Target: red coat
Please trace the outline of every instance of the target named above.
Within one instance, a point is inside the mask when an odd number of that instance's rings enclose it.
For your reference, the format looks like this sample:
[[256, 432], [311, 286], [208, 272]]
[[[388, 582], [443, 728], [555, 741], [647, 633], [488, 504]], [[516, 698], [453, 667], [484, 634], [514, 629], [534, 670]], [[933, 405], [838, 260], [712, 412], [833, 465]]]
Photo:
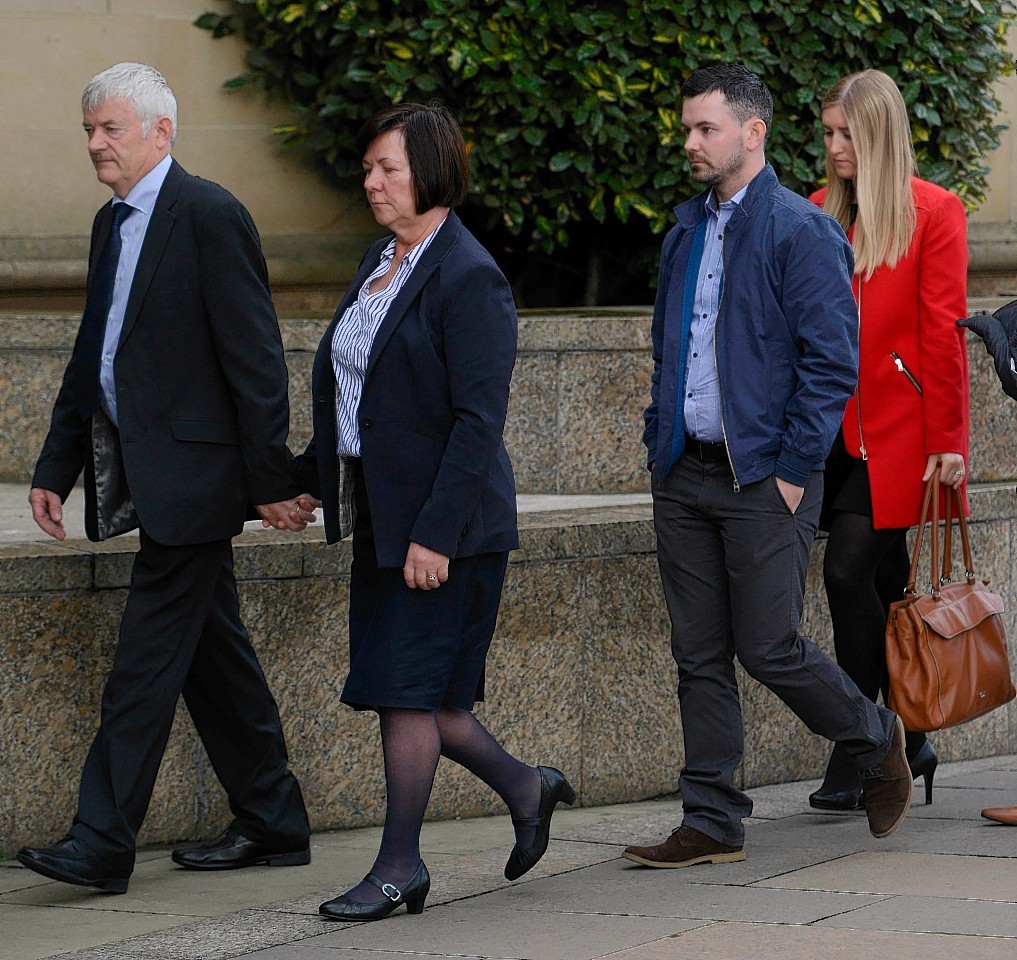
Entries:
[[[881, 265], [867, 281], [856, 275], [852, 284], [860, 308], [859, 381], [855, 394], [847, 405], [841, 428], [849, 454], [867, 458], [875, 528], [899, 528], [918, 524], [924, 486], [921, 480], [928, 454], [952, 452], [968, 457], [969, 415], [968, 378], [965, 333], [954, 321], [967, 315], [966, 287], [967, 267], [966, 214], [958, 197], [927, 181], [911, 178], [917, 214], [917, 227], [910, 249], [892, 270]], [[809, 198], [821, 207], [826, 193], [825, 187]]]

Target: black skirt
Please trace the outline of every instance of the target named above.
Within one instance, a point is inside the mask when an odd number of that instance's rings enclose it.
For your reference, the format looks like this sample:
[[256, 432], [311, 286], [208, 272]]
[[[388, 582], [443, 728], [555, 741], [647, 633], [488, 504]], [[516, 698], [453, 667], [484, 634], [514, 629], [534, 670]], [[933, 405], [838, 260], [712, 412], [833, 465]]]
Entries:
[[355, 709], [400, 708], [435, 710], [445, 706], [470, 710], [476, 701], [483, 700], [485, 662], [495, 627], [508, 557], [506, 552], [486, 554], [450, 561], [448, 581], [432, 591], [407, 588], [401, 568], [378, 568], [370, 514], [362, 474], [355, 479], [357, 516], [354, 530], [349, 619], [350, 669], [340, 698]]
[[866, 462], [849, 454], [844, 443], [842, 434], [839, 430], [824, 469], [824, 495], [819, 524], [819, 529], [829, 532], [833, 517], [836, 512], [845, 512], [872, 518], [871, 491]]

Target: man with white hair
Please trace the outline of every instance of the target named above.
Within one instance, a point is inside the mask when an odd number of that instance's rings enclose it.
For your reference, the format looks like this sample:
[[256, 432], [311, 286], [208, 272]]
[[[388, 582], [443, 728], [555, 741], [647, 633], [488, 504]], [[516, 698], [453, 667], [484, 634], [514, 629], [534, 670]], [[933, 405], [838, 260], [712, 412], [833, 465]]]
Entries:
[[162, 74], [148, 65], [121, 62], [91, 79], [82, 96], [83, 123], [97, 176], [115, 195], [98, 213], [92, 227], [86, 307], [34, 475], [29, 500], [38, 526], [63, 541], [62, 504], [84, 470], [87, 535], [97, 541], [138, 527], [141, 532], [115, 658], [103, 693], [100, 726], [83, 768], [76, 816], [67, 836], [50, 847], [21, 849], [18, 861], [48, 878], [123, 894], [134, 866], [136, 844], [181, 693], [230, 802], [234, 820], [211, 845], [173, 852], [175, 862], [194, 869], [229, 869], [257, 864], [294, 865], [309, 863], [309, 827], [299, 785], [290, 770], [279, 715], [239, 612], [231, 542], [254, 507], [266, 526], [300, 531], [314, 518], [293, 476], [286, 441], [288, 430], [287, 371], [258, 233], [246, 209], [222, 187], [188, 174], [169, 156], [176, 132], [176, 101]]

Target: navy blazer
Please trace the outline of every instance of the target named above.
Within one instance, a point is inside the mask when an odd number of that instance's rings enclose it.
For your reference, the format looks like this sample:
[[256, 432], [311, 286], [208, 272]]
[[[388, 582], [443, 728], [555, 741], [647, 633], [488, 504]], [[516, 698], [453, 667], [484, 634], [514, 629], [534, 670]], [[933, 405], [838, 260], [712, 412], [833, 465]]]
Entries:
[[[389, 308], [371, 349], [358, 415], [363, 473], [379, 567], [402, 567], [411, 541], [453, 558], [509, 550], [518, 546], [514, 479], [503, 437], [511, 376], [516, 354], [517, 316], [510, 286], [498, 266], [452, 211]], [[309, 489], [322, 499], [327, 542], [339, 540], [338, 509], [339, 484], [335, 413], [335, 379], [331, 350], [334, 328], [377, 265], [390, 236], [372, 243], [319, 345], [312, 370], [313, 426], [315, 434], [297, 464]]]
[[[241, 532], [251, 504], [273, 503], [299, 493], [286, 443], [289, 417], [285, 358], [259, 237], [251, 217], [239, 201], [217, 184], [189, 175], [174, 160], [162, 185], [143, 241], [114, 362], [122, 467], [139, 523], [152, 538], [165, 545], [187, 545], [228, 538]], [[65, 375], [31, 485], [56, 492], [64, 501], [84, 468], [86, 477], [86, 532], [92, 540], [101, 538], [96, 495], [112, 465], [96, 460], [91, 419], [81, 418], [72, 392], [77, 378]], [[92, 228], [89, 280], [112, 223], [110, 203], [99, 210]], [[77, 342], [67, 371], [80, 360]]]

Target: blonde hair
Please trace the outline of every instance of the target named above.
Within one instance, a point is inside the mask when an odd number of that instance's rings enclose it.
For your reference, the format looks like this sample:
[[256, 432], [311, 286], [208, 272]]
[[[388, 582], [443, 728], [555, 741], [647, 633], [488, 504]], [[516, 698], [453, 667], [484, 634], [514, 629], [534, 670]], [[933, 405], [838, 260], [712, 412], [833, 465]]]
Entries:
[[866, 70], [846, 76], [837, 82], [822, 101], [822, 109], [838, 105], [843, 110], [856, 156], [856, 176], [853, 183], [838, 176], [828, 153], [827, 158], [828, 191], [823, 208], [838, 220], [846, 232], [850, 225], [852, 204], [858, 204], [852, 243], [855, 255], [855, 273], [868, 279], [882, 263], [892, 268], [906, 253], [912, 241], [917, 221], [911, 182], [917, 170], [907, 112], [902, 96], [892, 78], [879, 70]]

